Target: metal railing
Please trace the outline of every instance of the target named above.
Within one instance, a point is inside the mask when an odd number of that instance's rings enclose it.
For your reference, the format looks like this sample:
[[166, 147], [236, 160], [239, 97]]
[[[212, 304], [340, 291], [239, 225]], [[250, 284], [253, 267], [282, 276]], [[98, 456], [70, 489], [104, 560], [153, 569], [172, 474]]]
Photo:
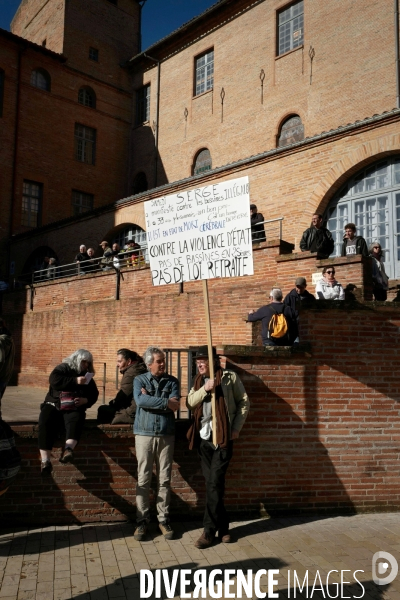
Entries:
[[282, 224], [285, 217], [281, 217], [273, 219], [265, 220], [255, 225], [261, 227], [257, 230], [252, 231], [252, 242], [256, 243], [270, 239], [278, 239], [282, 240]]
[[79, 261], [63, 265], [50, 265], [45, 268], [22, 274], [17, 278], [14, 279], [14, 289], [16, 286], [16, 282], [20, 282], [28, 285], [33, 284], [41, 283], [74, 276], [82, 276], [99, 272], [115, 271], [124, 268], [128, 268], [137, 269], [146, 266], [145, 254], [147, 247], [143, 247], [134, 254], [130, 251], [125, 252], [121, 252], [117, 255], [105, 258], [101, 257], [94, 258], [84, 261]]
[[[147, 244], [141, 244], [141, 248], [136, 250], [130, 250], [122, 251], [111, 257], [100, 257], [94, 258], [84, 261], [79, 261], [62, 265], [50, 264], [46, 267], [29, 273], [24, 273], [14, 279], [13, 285], [14, 289], [20, 284], [30, 285], [52, 281], [58, 279], [76, 276], [82, 276], [99, 272], [103, 272], [112, 270], [117, 271], [122, 268], [129, 268], [136, 269], [144, 267], [148, 263], [147, 252], [148, 248]], [[261, 229], [252, 232], [252, 240], [253, 244], [270, 239], [282, 239], [282, 224], [285, 217], [280, 217], [273, 219], [265, 220], [257, 224]]]

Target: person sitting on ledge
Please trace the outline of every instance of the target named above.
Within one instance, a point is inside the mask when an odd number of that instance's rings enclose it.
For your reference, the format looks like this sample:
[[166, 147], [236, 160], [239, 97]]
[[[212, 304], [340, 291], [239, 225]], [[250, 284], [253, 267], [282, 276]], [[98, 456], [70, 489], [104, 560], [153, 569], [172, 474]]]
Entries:
[[328, 258], [334, 249], [334, 241], [331, 233], [327, 228], [323, 227], [323, 219], [322, 215], [315, 213], [312, 217], [312, 222], [311, 227], [305, 230], [300, 241], [300, 248], [302, 252], [306, 251], [315, 252], [317, 253], [317, 259], [323, 259]]
[[110, 401], [108, 405], [101, 405], [98, 409], [97, 419], [99, 424], [133, 424], [135, 419], [136, 405], [133, 399], [133, 381], [136, 376], [140, 374], [147, 373], [147, 369], [142, 358], [136, 352], [124, 348], [117, 351], [117, 365], [122, 376], [119, 390], [115, 398]]
[[271, 302], [256, 311], [251, 310], [248, 315], [247, 320], [251, 322], [262, 320], [262, 333], [261, 331], [262, 341], [264, 346], [292, 346], [298, 335], [298, 331], [296, 318], [294, 312], [290, 306], [283, 304], [282, 300], [283, 296], [282, 291], [278, 288], [274, 288], [270, 293]]
[[341, 284], [336, 281], [335, 276], [335, 270], [333, 266], [327, 266], [323, 268], [322, 275], [324, 276], [320, 279], [316, 285], [316, 295], [317, 299], [334, 300], [345, 300], [345, 293], [343, 288]]
[[345, 225], [345, 233], [342, 246], [341, 255], [342, 257], [346, 257], [353, 256], [357, 254], [361, 254], [365, 257], [369, 256], [368, 248], [365, 239], [361, 236], [356, 236], [356, 227], [354, 223], [349, 223]]
[[52, 472], [51, 451], [59, 431], [65, 427], [66, 434], [65, 449], [60, 462], [65, 464], [74, 462], [74, 450], [79, 441], [83, 429], [87, 408], [96, 403], [99, 393], [97, 387], [92, 377], [94, 373], [92, 354], [88, 350], [80, 349], [73, 353], [54, 369], [49, 377], [50, 388], [41, 407], [39, 419], [39, 433], [38, 437], [41, 460], [41, 476], [47, 476]]

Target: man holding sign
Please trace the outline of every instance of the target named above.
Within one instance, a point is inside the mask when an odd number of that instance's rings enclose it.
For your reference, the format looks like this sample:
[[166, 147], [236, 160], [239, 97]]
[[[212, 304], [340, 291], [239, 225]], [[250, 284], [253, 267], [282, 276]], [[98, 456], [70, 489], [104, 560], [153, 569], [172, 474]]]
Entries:
[[[207, 346], [201, 346], [196, 354], [195, 358], [198, 372], [187, 399], [187, 407], [193, 411], [193, 423], [187, 434], [190, 449], [197, 445], [200, 457], [202, 469], [206, 485], [206, 505], [203, 522], [204, 530], [200, 538], [196, 541], [195, 546], [200, 549], [208, 548], [213, 544], [217, 531], [222, 542], [227, 543], [231, 542], [229, 531], [229, 519], [224, 504], [225, 476], [233, 453], [233, 441], [237, 439], [246, 419], [249, 409], [250, 403], [242, 383], [235, 372], [221, 369], [214, 348], [212, 358], [214, 362], [215, 378], [210, 380], [210, 366]], [[211, 394], [215, 390], [215, 414], [217, 426], [216, 437], [217, 444], [213, 445], [212, 426], [213, 420]]]

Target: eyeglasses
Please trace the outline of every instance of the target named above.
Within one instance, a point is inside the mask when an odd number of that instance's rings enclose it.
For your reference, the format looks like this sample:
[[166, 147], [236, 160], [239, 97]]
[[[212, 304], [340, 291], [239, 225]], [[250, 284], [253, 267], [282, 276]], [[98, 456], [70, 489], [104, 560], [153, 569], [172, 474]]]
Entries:
[[335, 271], [333, 270], [328, 270], [327, 269], [326, 274], [335, 274]]

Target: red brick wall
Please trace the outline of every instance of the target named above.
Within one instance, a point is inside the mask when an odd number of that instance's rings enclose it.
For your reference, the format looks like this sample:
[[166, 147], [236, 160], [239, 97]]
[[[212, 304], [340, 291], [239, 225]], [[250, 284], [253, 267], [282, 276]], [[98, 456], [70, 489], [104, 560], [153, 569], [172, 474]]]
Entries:
[[[226, 347], [219, 350], [227, 355], [227, 367], [238, 371], [251, 400], [251, 410], [235, 448], [227, 479], [226, 502], [231, 512], [282, 514], [396, 510], [400, 509], [398, 461], [400, 428], [399, 395], [397, 376], [399, 361], [397, 347], [400, 312], [391, 307], [348, 310], [341, 307], [311, 310], [303, 313], [303, 334], [311, 340], [311, 349], [295, 353], [285, 350], [264, 352], [260, 347]], [[43, 481], [40, 476], [36, 428], [31, 425], [14, 425], [18, 445], [23, 457], [23, 467], [16, 483], [0, 500], [0, 516], [7, 521], [61, 523], [134, 518], [135, 487], [137, 474], [133, 435], [129, 426], [97, 426], [90, 421], [76, 452], [76, 465], [60, 465], [61, 439], [53, 452], [54, 478]], [[204, 485], [197, 453], [188, 451], [185, 435], [189, 422], [178, 422], [172, 481], [172, 511], [174, 518], [202, 513], [204, 505]]]
[[[398, 339], [400, 312], [397, 304], [322, 302], [301, 314], [300, 338], [305, 347], [293, 352], [287, 349], [265, 351], [259, 347], [259, 326], [245, 323], [246, 309], [264, 304], [270, 287], [278, 282], [286, 293], [292, 288], [295, 275], [305, 274], [311, 283], [311, 274], [320, 270], [321, 264], [307, 254], [301, 257], [279, 254], [279, 242], [254, 251], [255, 277], [209, 281], [213, 339], [234, 369], [239, 372], [253, 405], [228, 474], [227, 503], [233, 511], [306, 511], [393, 510], [399, 508], [398, 442], [400, 433], [398, 373], [399, 365]], [[79, 346], [87, 347], [94, 353], [97, 383], [101, 385], [103, 361], [108, 365], [107, 398], [115, 393], [115, 351], [125, 345], [142, 353], [149, 343], [174, 348], [194, 346], [205, 342], [204, 310], [200, 283], [185, 284], [183, 295], [177, 286], [150, 288], [148, 268], [124, 273], [119, 302], [114, 299], [115, 274], [96, 274], [37, 286], [33, 311], [29, 311], [29, 290], [4, 295], [5, 313], [16, 340], [18, 380], [22, 385], [45, 386], [51, 368]], [[55, 464], [55, 479], [45, 484], [40, 480], [36, 432], [30, 424], [16, 429], [25, 463], [17, 484], [0, 501], [3, 518], [54, 522], [120, 519], [133, 514], [135, 476], [134, 439], [129, 428], [88, 429], [78, 450], [77, 467]], [[173, 510], [175, 514], [196, 514], [203, 509], [204, 487], [196, 453], [188, 453], [184, 423], [178, 427], [173, 480]], [[352, 260], [337, 259], [337, 276], [343, 284], [359, 282], [362, 291], [364, 266], [358, 257]]]

